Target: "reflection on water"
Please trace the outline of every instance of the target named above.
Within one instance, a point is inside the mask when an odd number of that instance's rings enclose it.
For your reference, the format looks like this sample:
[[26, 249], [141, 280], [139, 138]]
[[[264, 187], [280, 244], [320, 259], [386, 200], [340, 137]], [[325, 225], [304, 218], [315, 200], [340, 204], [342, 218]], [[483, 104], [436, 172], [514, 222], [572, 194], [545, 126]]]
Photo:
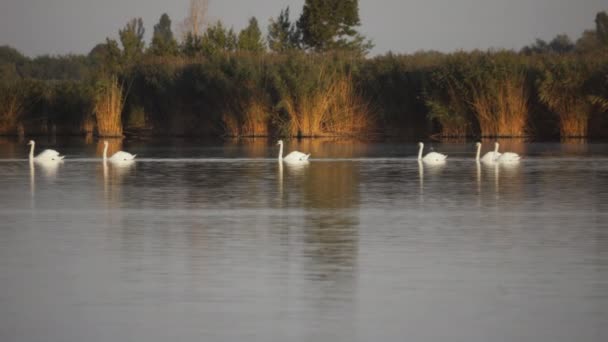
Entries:
[[[204, 145], [198, 142], [129, 143], [128, 148], [144, 158], [128, 165], [102, 163], [99, 143], [68, 144], [65, 163], [54, 166], [31, 164], [20, 154], [15, 159], [12, 151], [24, 151], [23, 146], [0, 146], [0, 239], [0, 341], [156, 341], [177, 340], [262, 341], [359, 341], [446, 340], [469, 341], [603, 341], [607, 335], [608, 293], [608, 145], [588, 144], [583, 150], [569, 150], [560, 144], [528, 144], [503, 146], [526, 157], [518, 164], [485, 164], [475, 162], [472, 144], [446, 144], [436, 148], [451, 155], [444, 165], [418, 164], [414, 144], [371, 144], [308, 140], [286, 142], [290, 150], [310, 151], [314, 159], [301, 166], [277, 162], [275, 141], [253, 140]], [[122, 140], [111, 147], [113, 151], [124, 148]]]

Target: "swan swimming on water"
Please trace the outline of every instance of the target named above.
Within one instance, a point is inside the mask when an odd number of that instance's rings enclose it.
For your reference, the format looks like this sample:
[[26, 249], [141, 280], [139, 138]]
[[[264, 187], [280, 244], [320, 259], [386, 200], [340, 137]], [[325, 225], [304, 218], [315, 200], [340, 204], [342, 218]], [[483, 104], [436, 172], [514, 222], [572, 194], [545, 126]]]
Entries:
[[441, 163], [445, 161], [447, 157], [447, 155], [435, 152], [430, 152], [423, 157], [422, 158], [422, 153], [424, 145], [422, 142], [419, 142], [419, 146], [418, 161], [422, 160], [423, 162], [430, 163]]
[[[517, 153], [509, 152], [503, 152], [498, 158], [497, 156], [496, 162], [502, 163], [509, 162], [517, 162], [521, 159], [519, 155]], [[495, 143], [496, 147], [496, 151], [498, 151], [498, 149], [499, 145], [498, 142]]]
[[27, 144], [31, 146], [30, 150], [29, 157], [30, 162], [35, 161], [40, 162], [44, 162], [59, 161], [63, 160], [65, 156], [61, 156], [57, 151], [51, 149], [47, 149], [41, 152], [41, 153], [34, 157], [34, 153], [35, 143], [32, 139]]
[[280, 145], [279, 153], [278, 158], [279, 161], [292, 162], [303, 162], [308, 161], [310, 154], [305, 154], [301, 152], [297, 151], [293, 151], [288, 154], [284, 157], [283, 156], [283, 141], [279, 140], [277, 144]]
[[109, 161], [114, 163], [119, 162], [125, 162], [135, 160], [133, 159], [137, 156], [136, 155], [128, 153], [129, 152], [119, 151], [115, 153], [109, 158], [107, 158], [108, 142], [104, 140], [103, 160], [104, 162]]
[[476, 145], [477, 146], [476, 161], [480, 161], [484, 163], [494, 163], [499, 156], [501, 155], [498, 151], [498, 143], [495, 143], [495, 147], [494, 151], [487, 152], [480, 160], [481, 142], [477, 142]]

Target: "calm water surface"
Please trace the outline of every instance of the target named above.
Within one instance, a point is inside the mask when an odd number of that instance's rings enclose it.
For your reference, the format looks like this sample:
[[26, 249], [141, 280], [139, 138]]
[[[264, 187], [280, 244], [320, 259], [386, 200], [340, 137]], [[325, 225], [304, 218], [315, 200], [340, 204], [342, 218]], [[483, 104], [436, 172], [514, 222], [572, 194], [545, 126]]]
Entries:
[[63, 165], [29, 165], [25, 142], [0, 140], [0, 341], [64, 342], [91, 341], [600, 341], [608, 341], [608, 144], [527, 144], [506, 141], [503, 146], [527, 157], [518, 165], [495, 167], [475, 164], [473, 144], [430, 144], [436, 150], [450, 154], [446, 165], [434, 167], [417, 164], [415, 144], [326, 141], [288, 142], [286, 148], [314, 153], [309, 165], [293, 167], [276, 163], [277, 146], [265, 140], [205, 144], [180, 140], [116, 143], [110, 146], [139, 154], [136, 164], [104, 167], [100, 159], [101, 143], [73, 140], [37, 141], [37, 148], [55, 148], [68, 155]]

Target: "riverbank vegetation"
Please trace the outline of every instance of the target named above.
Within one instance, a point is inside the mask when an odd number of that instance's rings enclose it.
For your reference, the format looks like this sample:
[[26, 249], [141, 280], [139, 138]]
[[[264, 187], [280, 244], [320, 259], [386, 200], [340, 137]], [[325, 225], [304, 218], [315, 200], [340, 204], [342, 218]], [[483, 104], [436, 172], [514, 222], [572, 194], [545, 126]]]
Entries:
[[360, 24], [357, 1], [330, 1], [306, 0], [300, 19], [293, 21], [288, 8], [281, 10], [276, 18], [270, 18], [265, 38], [256, 18], [251, 18], [243, 30], [236, 32], [219, 21], [208, 20], [208, 1], [192, 0], [189, 12], [181, 23], [179, 35], [173, 33], [171, 19], [164, 13], [155, 26], [149, 46], [144, 40], [144, 25], [141, 19], [132, 19], [118, 33], [119, 40], [108, 39], [94, 47], [88, 55], [44, 56], [29, 58], [9, 46], [0, 47], [0, 135], [95, 134], [102, 136], [121, 136], [125, 134], [200, 136], [287, 136], [298, 137], [383, 135], [416, 138], [429, 136], [452, 137], [534, 137], [538, 138], [608, 136], [608, 15], [604, 12], [597, 13], [594, 29], [586, 31], [574, 42], [564, 35], [558, 35], [550, 42], [538, 40], [518, 51], [497, 50], [444, 53], [428, 51], [407, 55], [387, 54], [371, 58], [367, 55], [373, 44], [355, 30]]

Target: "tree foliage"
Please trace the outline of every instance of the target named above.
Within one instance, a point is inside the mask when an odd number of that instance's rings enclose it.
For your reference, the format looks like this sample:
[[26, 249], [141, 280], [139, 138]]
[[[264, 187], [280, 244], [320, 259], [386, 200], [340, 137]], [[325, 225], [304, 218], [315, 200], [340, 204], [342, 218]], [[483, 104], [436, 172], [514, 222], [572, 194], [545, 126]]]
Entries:
[[122, 53], [117, 41], [106, 37], [106, 42], [97, 45], [89, 52], [88, 56], [98, 73], [103, 74], [116, 74], [120, 71], [122, 60]]
[[165, 13], [159, 18], [159, 23], [154, 26], [154, 32], [150, 46], [150, 51], [153, 55], [160, 56], [172, 56], [178, 54], [178, 46], [177, 42], [174, 37], [171, 28], [171, 21], [168, 15]]
[[284, 53], [299, 47], [299, 32], [295, 24], [290, 22], [289, 7], [285, 8], [287, 9], [282, 10], [276, 19], [271, 18], [269, 22], [267, 39], [269, 48], [272, 51], [278, 53]]
[[214, 25], [209, 26], [202, 36], [199, 36], [192, 34], [187, 35], [183, 45], [182, 50], [186, 55], [191, 57], [198, 56], [203, 56], [210, 57], [225, 53], [236, 51], [238, 44], [238, 39], [232, 28], [228, 29], [223, 25], [221, 21], [217, 21]]
[[133, 18], [127, 23], [123, 29], [119, 30], [119, 36], [123, 48], [122, 55], [123, 63], [126, 65], [131, 65], [141, 58], [143, 54], [145, 46], [144, 37], [145, 30], [143, 24], [143, 20], [140, 18]]
[[248, 26], [245, 29], [241, 30], [238, 36], [238, 49], [242, 51], [247, 51], [256, 53], [260, 53], [265, 51], [265, 43], [262, 37], [262, 34], [258, 25], [258, 20], [254, 17], [250, 18]]
[[535, 43], [522, 49], [522, 53], [529, 55], [534, 54], [544, 54], [555, 53], [559, 54], [568, 53], [574, 51], [575, 47], [574, 43], [571, 40], [566, 34], [559, 34], [553, 38], [549, 43], [541, 39], [536, 39]]
[[368, 52], [372, 47], [371, 41], [365, 41], [365, 37], [358, 33], [355, 28], [360, 25], [358, 6], [358, 0], [306, 0], [303, 9], [303, 11], [297, 23], [297, 26], [301, 33], [301, 41], [305, 47], [314, 51], [344, 50], [348, 50], [364, 54]]
[[605, 46], [607, 46], [608, 44], [608, 14], [604, 11], [603, 11], [596, 14], [595, 22], [596, 26], [596, 31], [598, 40]]

